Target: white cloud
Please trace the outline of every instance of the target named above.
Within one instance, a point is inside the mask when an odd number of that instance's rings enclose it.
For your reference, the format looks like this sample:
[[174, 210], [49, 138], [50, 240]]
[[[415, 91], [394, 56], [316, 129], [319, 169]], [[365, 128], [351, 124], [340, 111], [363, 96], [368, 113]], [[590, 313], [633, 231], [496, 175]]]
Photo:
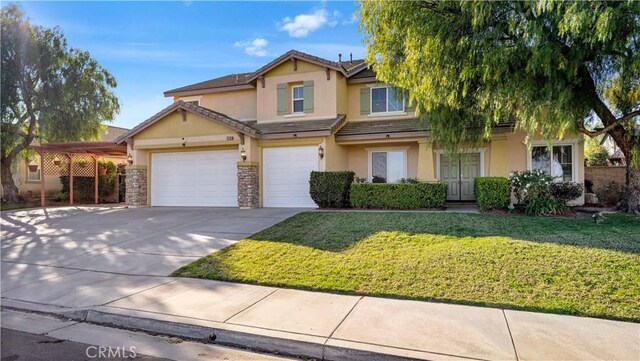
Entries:
[[329, 22], [329, 15], [325, 9], [319, 9], [309, 14], [302, 14], [298, 15], [293, 19], [289, 17], [285, 17], [279, 27], [279, 31], [287, 31], [290, 37], [297, 38], [301, 38], [306, 37], [310, 33], [317, 30]]
[[269, 42], [265, 39], [259, 37], [251, 41], [247, 41], [239, 42], [234, 43], [234, 47], [244, 48], [245, 53], [251, 56], [264, 57], [269, 55], [266, 49], [265, 49]]

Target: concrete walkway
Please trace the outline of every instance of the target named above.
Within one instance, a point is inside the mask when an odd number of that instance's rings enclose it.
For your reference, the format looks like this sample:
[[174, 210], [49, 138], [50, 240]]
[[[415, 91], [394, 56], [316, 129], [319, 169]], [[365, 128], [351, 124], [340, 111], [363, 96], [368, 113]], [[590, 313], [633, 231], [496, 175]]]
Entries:
[[502, 360], [637, 360], [640, 355], [640, 324], [596, 319], [436, 303], [329, 294], [204, 280], [161, 277], [122, 276], [98, 272], [74, 272], [67, 269], [45, 266], [26, 266], [26, 273], [30, 267], [39, 267], [38, 274], [50, 274], [46, 288], [37, 281], [2, 292], [3, 307], [63, 315], [77, 320], [205, 340], [214, 334], [217, 342], [281, 353], [333, 360], [368, 360], [391, 357], [437, 360], [467, 359]]
[[[638, 360], [640, 356], [640, 324], [596, 319], [437, 303], [330, 294], [205, 280], [171, 278], [166, 276], [177, 267], [234, 241], [221, 236], [254, 232], [298, 212], [294, 210], [258, 210], [242, 214], [237, 210], [180, 211], [173, 209], [117, 210], [89, 211], [80, 209], [56, 212], [76, 212], [72, 218], [55, 212], [3, 215], [2, 232], [2, 306], [6, 309], [17, 309], [64, 316], [74, 320], [205, 340], [214, 339], [219, 343], [327, 360], [417, 359], [444, 360]], [[96, 226], [81, 230], [72, 222], [96, 223], [95, 216], [114, 229], [109, 231]]]

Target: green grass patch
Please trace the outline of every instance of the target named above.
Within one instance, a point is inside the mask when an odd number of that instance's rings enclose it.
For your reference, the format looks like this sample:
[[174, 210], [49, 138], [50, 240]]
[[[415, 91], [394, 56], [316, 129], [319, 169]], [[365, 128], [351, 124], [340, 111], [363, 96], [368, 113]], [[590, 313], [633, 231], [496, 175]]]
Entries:
[[589, 218], [570, 219], [472, 214], [375, 212], [311, 212], [297, 215], [220, 251], [200, 259], [175, 271], [174, 276], [201, 278], [332, 292], [468, 304], [626, 320], [640, 321], [640, 218], [625, 214], [607, 215], [605, 222], [596, 224]]

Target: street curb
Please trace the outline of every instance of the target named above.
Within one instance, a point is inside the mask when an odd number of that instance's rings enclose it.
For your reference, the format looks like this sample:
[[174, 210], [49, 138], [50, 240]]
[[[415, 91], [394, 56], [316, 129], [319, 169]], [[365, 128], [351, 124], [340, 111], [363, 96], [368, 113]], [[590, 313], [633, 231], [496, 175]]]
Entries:
[[[304, 335], [210, 321], [186, 319], [195, 322], [190, 323], [167, 320], [168, 316], [156, 314], [140, 315], [145, 312], [122, 310], [111, 312], [105, 311], [106, 306], [98, 309], [75, 309], [19, 302], [3, 299], [2, 309], [41, 314], [94, 324], [169, 336], [186, 338], [197, 341], [279, 354], [285, 356], [308, 358], [319, 360], [362, 361], [366, 360], [379, 361], [424, 360], [444, 359], [449, 360], [469, 360], [462, 358], [393, 348], [331, 339], [324, 337]], [[153, 318], [148, 316], [159, 316]]]

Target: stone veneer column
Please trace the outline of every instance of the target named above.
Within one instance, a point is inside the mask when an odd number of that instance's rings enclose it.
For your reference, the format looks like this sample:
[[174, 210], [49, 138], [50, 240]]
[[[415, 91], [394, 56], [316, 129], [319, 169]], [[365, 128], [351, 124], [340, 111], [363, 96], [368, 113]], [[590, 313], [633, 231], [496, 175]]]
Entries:
[[237, 165], [238, 170], [237, 175], [237, 179], [238, 189], [237, 193], [238, 201], [238, 205], [241, 209], [256, 208], [260, 207], [259, 171], [258, 162], [238, 162]]
[[126, 166], [126, 187], [125, 200], [127, 205], [132, 207], [147, 206], [148, 204], [147, 191], [148, 187], [147, 166]]

